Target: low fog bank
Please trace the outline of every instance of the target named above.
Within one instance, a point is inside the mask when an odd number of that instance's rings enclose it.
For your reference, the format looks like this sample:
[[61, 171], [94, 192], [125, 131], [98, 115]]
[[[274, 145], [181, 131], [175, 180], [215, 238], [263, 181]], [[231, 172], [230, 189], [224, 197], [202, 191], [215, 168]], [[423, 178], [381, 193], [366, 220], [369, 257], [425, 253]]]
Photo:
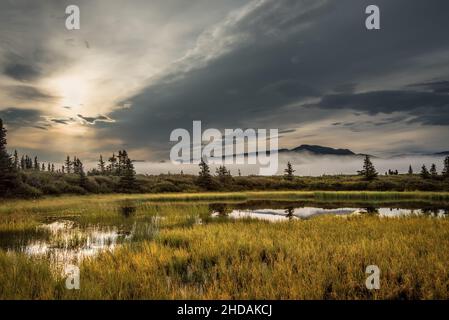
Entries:
[[[355, 174], [362, 168], [363, 162], [363, 157], [347, 156], [327, 156], [305, 155], [284, 155], [279, 155], [279, 165], [278, 174], [282, 174], [288, 161], [292, 163], [296, 171], [295, 174], [302, 176], [312, 176], [346, 174]], [[410, 165], [411, 165], [415, 173], [419, 173], [424, 163], [429, 169], [432, 163], [436, 164], [438, 172], [442, 172], [444, 156], [407, 156], [404, 157], [384, 159], [378, 158], [371, 158], [379, 174], [383, 174], [390, 169], [399, 171], [399, 173], [407, 173]], [[180, 173], [197, 175], [199, 171], [198, 165], [186, 164], [174, 164], [170, 162], [134, 162], [136, 173], [153, 175], [170, 173], [175, 175]], [[241, 175], [257, 175], [259, 172], [259, 165], [226, 165], [232, 175], [237, 176], [240, 169]], [[212, 174], [215, 174], [216, 165], [210, 165]]]
[[[356, 157], [350, 156], [349, 157], [343, 156], [298, 156], [294, 157], [280, 157], [281, 168], [284, 168], [287, 161], [291, 161], [297, 171], [296, 174], [307, 176], [333, 175], [344, 174], [356, 174], [358, 170], [362, 169], [364, 157], [360, 156]], [[435, 162], [438, 171], [441, 171], [443, 167], [444, 156], [405, 156], [407, 157], [390, 158], [386, 159], [376, 158], [371, 159], [375, 167], [379, 174], [383, 174], [389, 170], [398, 170], [399, 173], [407, 173], [411, 164], [414, 173], [419, 173], [423, 164], [429, 168]]]

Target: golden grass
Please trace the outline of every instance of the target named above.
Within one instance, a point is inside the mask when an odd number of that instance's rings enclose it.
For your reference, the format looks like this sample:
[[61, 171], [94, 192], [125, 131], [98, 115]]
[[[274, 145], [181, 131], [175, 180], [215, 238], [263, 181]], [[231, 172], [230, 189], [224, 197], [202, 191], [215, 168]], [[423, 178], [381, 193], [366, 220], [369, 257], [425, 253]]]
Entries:
[[[396, 219], [364, 218], [338, 219], [333, 216], [306, 221], [272, 224], [264, 222], [237, 222], [163, 231], [156, 242], [144, 242], [137, 249], [123, 248], [112, 254], [106, 254], [82, 265], [83, 287], [77, 294], [65, 296], [73, 298], [126, 299], [142, 298], [149, 299], [449, 299], [449, 293], [449, 221], [423, 218]], [[381, 290], [370, 291], [365, 288], [365, 268], [371, 264], [378, 265], [381, 271]]]
[[[20, 254], [0, 250], [0, 299], [449, 299], [449, 220], [445, 218], [417, 217], [399, 218], [384, 218], [373, 216], [338, 217], [334, 216], [319, 217], [308, 220], [273, 223], [251, 220], [211, 221], [201, 225], [196, 224], [198, 218], [208, 214], [207, 204], [178, 202], [195, 198], [205, 201], [214, 197], [236, 199], [234, 194], [207, 194], [191, 195], [135, 195], [72, 197], [42, 199], [35, 202], [18, 201], [0, 204], [0, 233], [34, 228], [35, 218], [52, 213], [77, 214], [82, 221], [106, 221], [118, 219], [114, 206], [127, 199], [142, 201], [136, 216], [155, 215], [165, 218], [159, 221], [158, 230], [151, 239], [143, 237], [136, 242], [124, 245], [112, 253], [104, 253], [81, 264], [81, 291], [69, 291], [64, 288], [64, 280], [54, 274], [46, 261], [32, 259]], [[254, 192], [244, 194], [247, 199], [269, 198], [328, 197], [349, 197], [348, 193]], [[381, 271], [381, 290], [368, 291], [365, 286], [367, 265], [378, 265]], [[423, 197], [431, 199], [445, 199], [446, 193], [401, 193], [400, 197]], [[358, 197], [374, 199], [387, 196], [364, 192]], [[171, 196], [177, 199], [168, 203]]]
[[[174, 228], [162, 230], [155, 241], [144, 241], [138, 244], [124, 246], [113, 253], [105, 253], [95, 259], [85, 261], [81, 267], [81, 291], [61, 290], [61, 280], [53, 279], [41, 263], [36, 266], [23, 258], [18, 262], [14, 256], [0, 255], [1, 298], [25, 298], [42, 299], [53, 298], [76, 299], [344, 299], [449, 299], [449, 221], [445, 219], [434, 219], [421, 217], [394, 219], [371, 217], [357, 217], [344, 219], [337, 217], [322, 217], [310, 220], [281, 223], [270, 223], [258, 221], [243, 221], [195, 226], [190, 228]], [[371, 292], [365, 288], [365, 267], [372, 264], [378, 265], [381, 271], [381, 290]]]

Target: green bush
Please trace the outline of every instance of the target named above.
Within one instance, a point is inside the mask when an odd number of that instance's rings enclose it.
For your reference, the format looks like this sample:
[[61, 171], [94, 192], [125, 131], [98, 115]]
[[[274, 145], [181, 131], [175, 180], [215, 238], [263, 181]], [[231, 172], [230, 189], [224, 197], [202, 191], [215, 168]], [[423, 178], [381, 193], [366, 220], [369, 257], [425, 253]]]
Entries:
[[37, 198], [41, 196], [42, 196], [42, 192], [38, 189], [25, 183], [19, 183], [17, 188], [13, 196], [15, 197], [26, 198]]

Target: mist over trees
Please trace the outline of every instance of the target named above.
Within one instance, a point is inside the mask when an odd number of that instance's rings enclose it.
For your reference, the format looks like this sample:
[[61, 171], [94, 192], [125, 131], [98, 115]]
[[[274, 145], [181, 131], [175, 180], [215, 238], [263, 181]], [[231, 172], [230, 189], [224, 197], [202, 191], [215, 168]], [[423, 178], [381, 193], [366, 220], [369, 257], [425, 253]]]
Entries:
[[181, 174], [136, 175], [134, 164], [126, 150], [120, 150], [107, 157], [100, 155], [95, 167], [87, 172], [82, 160], [76, 155], [67, 155], [61, 165], [40, 160], [37, 156], [21, 154], [15, 149], [10, 155], [7, 150], [7, 131], [0, 118], [0, 197], [37, 197], [44, 195], [101, 193], [123, 193], [146, 192], [150, 193], [171, 192], [230, 191], [275, 190], [340, 190], [413, 191], [417, 190], [430, 191], [449, 191], [449, 156], [444, 159], [441, 175], [435, 162], [429, 168], [424, 164], [416, 175], [411, 164], [402, 174], [396, 169], [389, 169], [384, 176], [379, 177], [376, 168], [368, 155], [364, 157], [362, 168], [356, 175], [309, 177], [295, 175], [292, 162], [288, 162], [283, 175], [267, 177], [257, 176], [242, 176], [239, 167], [234, 177], [229, 169], [223, 165], [216, 168], [213, 175], [209, 164], [203, 158], [199, 165], [198, 175], [184, 174], [181, 170]]

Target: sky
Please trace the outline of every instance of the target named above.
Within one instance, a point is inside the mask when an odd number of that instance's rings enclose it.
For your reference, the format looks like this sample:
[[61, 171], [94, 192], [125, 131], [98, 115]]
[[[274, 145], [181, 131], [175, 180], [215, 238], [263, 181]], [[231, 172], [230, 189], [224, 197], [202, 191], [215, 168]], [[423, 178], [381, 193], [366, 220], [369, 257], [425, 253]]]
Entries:
[[[51, 161], [59, 161], [69, 154], [88, 160], [126, 148], [133, 159], [157, 162], [168, 159], [171, 146], [170, 133], [179, 127], [192, 131], [192, 121], [201, 120], [204, 128], [251, 128], [280, 129], [280, 148], [291, 148], [304, 144], [316, 144], [384, 157], [396, 155], [448, 151], [449, 130], [449, 2], [445, 0], [414, 1], [400, 0], [142, 0], [92, 0], [80, 1], [40, 0], [0, 0], [0, 116], [8, 127], [8, 147]], [[381, 9], [380, 30], [367, 30], [365, 8], [374, 3]], [[69, 5], [80, 6], [81, 30], [67, 30], [65, 8]]]

